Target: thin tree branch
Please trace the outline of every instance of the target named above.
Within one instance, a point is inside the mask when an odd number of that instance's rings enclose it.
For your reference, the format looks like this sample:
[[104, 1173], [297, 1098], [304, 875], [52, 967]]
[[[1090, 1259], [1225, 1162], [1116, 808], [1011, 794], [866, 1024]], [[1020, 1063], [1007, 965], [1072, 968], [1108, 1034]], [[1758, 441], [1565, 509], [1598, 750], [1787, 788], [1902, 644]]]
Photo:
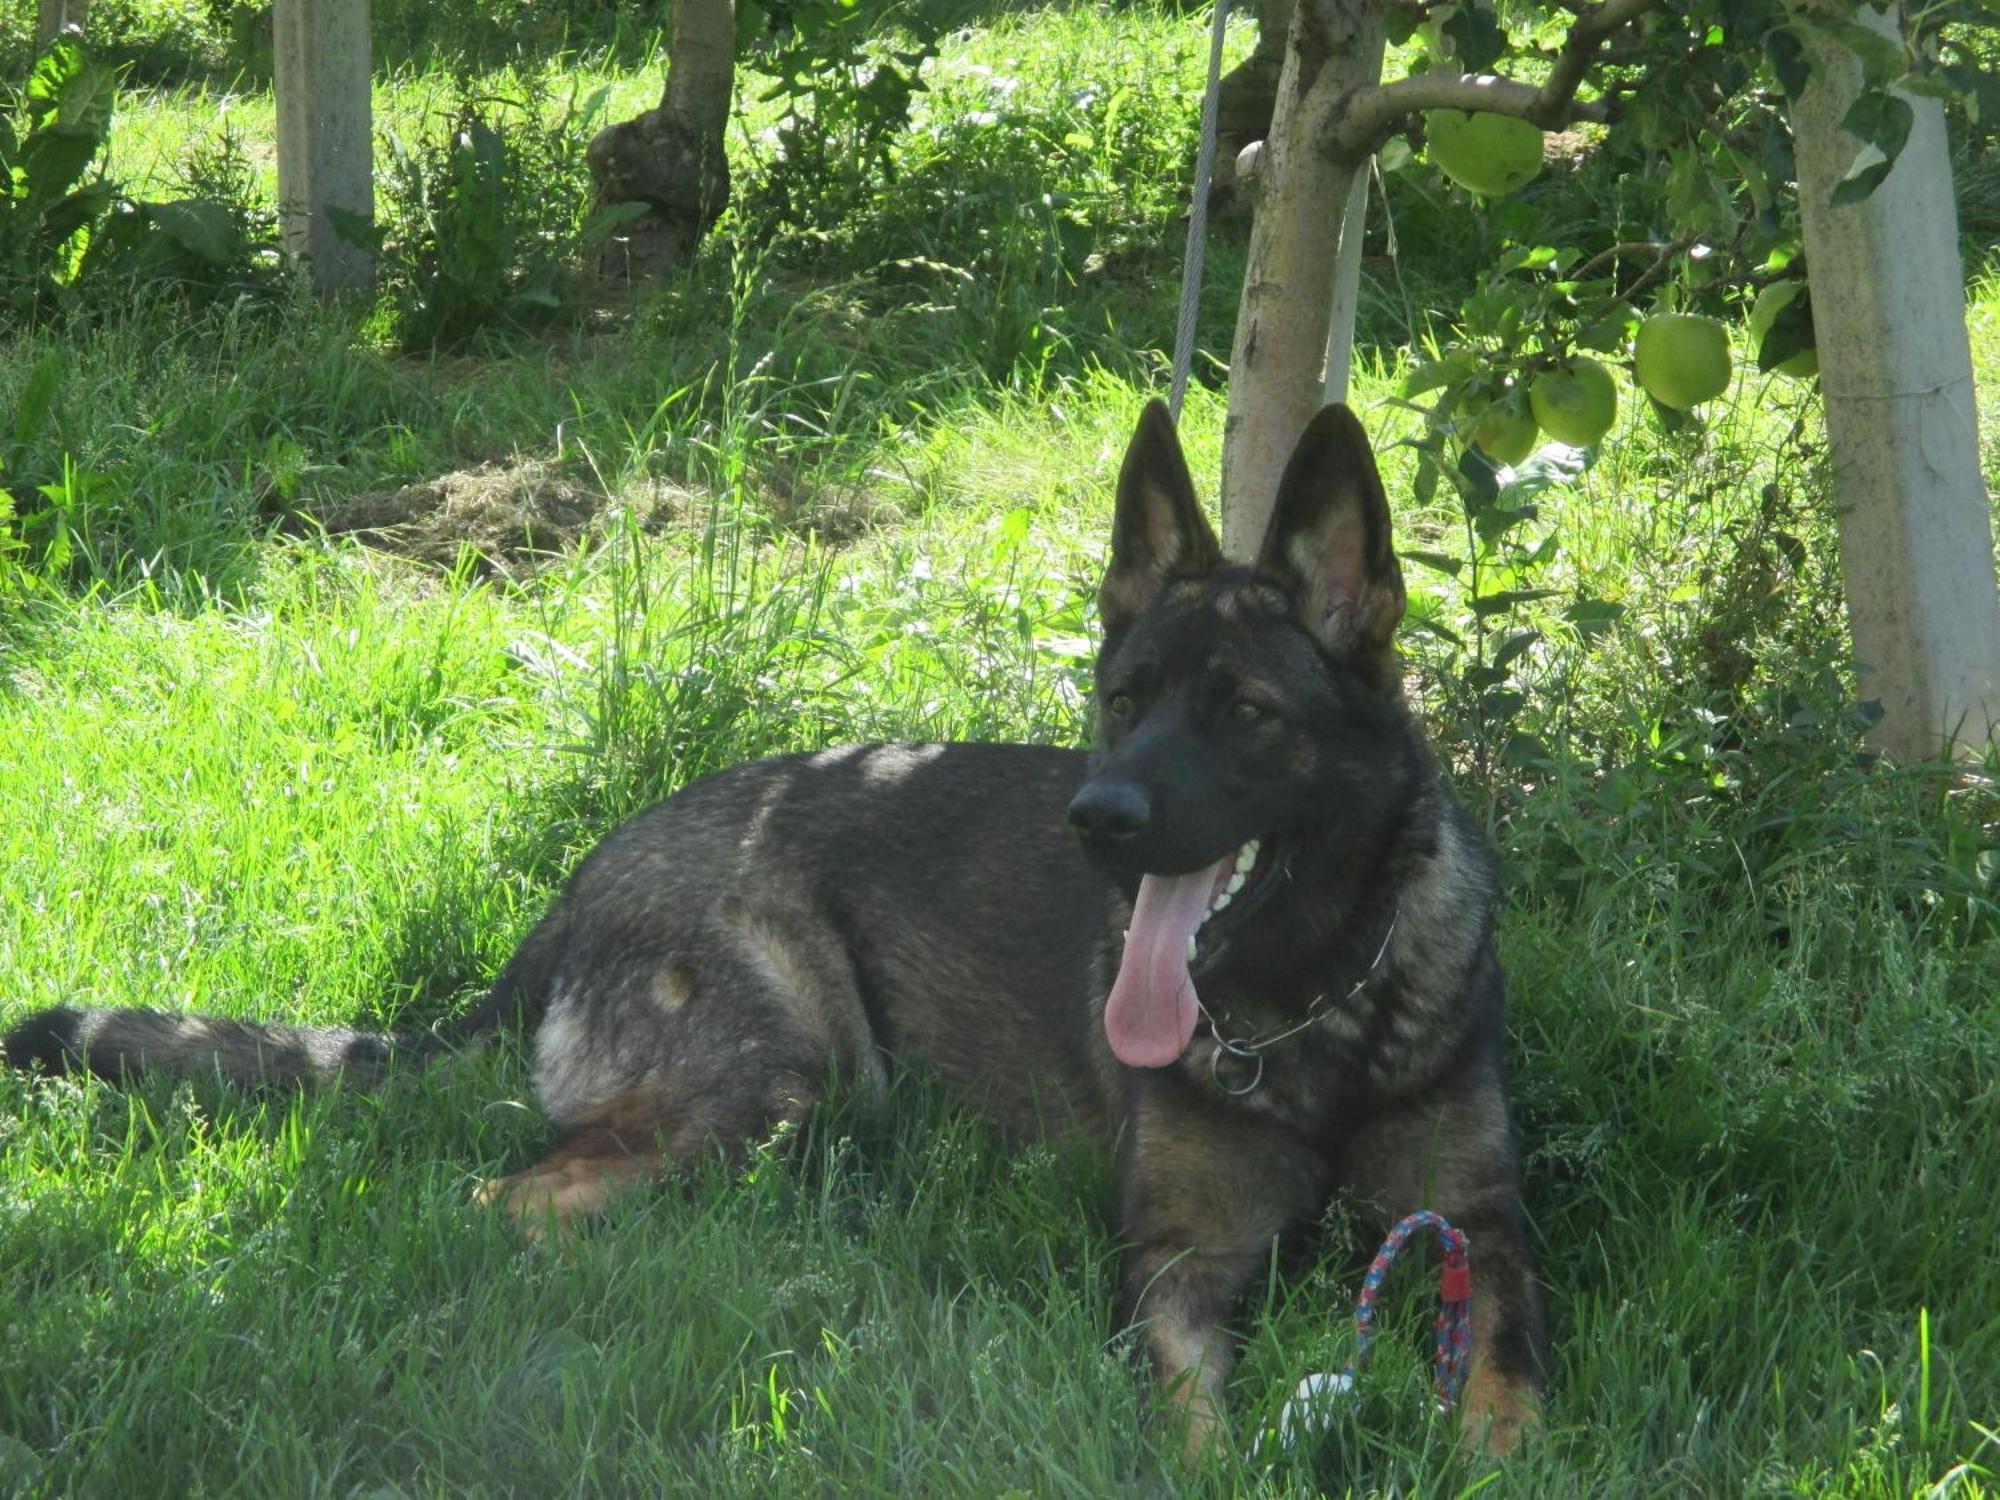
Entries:
[[1601, 101], [1576, 102], [1575, 95], [1604, 40], [1660, 2], [1656, 0], [1606, 0], [1581, 8], [1556, 56], [1549, 77], [1539, 87], [1492, 75], [1442, 74], [1418, 75], [1365, 89], [1352, 96], [1336, 117], [1326, 141], [1335, 156], [1359, 158], [1372, 151], [1412, 114], [1433, 109], [1454, 109], [1509, 115], [1525, 119], [1545, 130], [1559, 129], [1577, 119], [1604, 120], [1609, 116]]
[[1579, 282], [1589, 280], [1593, 274], [1605, 266], [1619, 259], [1634, 258], [1643, 255], [1658, 259], [1684, 247], [1677, 242], [1649, 241], [1619, 242], [1598, 253], [1569, 273], [1566, 279]]

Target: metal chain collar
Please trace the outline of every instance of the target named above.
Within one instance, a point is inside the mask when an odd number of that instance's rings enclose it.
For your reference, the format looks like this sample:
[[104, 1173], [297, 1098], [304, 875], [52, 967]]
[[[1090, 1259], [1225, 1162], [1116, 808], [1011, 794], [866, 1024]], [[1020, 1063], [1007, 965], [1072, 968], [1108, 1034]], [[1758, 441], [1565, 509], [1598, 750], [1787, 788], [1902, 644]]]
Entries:
[[[1338, 1000], [1330, 1000], [1331, 991], [1322, 991], [1310, 1004], [1303, 1019], [1254, 1039], [1231, 1039], [1224, 1036], [1218, 1022], [1196, 996], [1196, 1006], [1208, 1024], [1215, 1043], [1209, 1062], [1210, 1081], [1224, 1094], [1238, 1098], [1247, 1097], [1263, 1085], [1265, 1051], [1316, 1024], [1334, 1006], [1350, 1000], [1368, 984], [1383, 963], [1400, 919], [1399, 904], [1368, 968]], [[1234, 1062], [1255, 1063], [1248, 1081], [1233, 1088], [1221, 1077], [1220, 1066], [1225, 1055]]]

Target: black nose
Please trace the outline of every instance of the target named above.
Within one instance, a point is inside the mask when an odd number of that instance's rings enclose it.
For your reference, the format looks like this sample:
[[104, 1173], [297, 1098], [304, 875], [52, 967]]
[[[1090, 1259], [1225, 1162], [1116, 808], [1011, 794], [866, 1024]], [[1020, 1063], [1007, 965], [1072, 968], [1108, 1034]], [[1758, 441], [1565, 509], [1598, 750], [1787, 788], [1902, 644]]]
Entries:
[[1126, 842], [1142, 832], [1150, 822], [1151, 802], [1144, 786], [1128, 781], [1087, 783], [1076, 795], [1069, 806], [1068, 817], [1073, 828], [1087, 839]]

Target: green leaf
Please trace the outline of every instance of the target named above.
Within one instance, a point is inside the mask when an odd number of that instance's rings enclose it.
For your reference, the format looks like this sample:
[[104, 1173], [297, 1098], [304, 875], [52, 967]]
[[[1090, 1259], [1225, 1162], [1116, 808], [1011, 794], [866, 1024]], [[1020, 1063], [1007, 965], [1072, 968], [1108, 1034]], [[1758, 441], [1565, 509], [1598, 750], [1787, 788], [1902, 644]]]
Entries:
[[1506, 612], [1520, 605], [1556, 595], [1560, 590], [1543, 588], [1500, 590], [1474, 599], [1470, 604], [1474, 614], [1483, 618]]
[[1862, 66], [1864, 87], [1873, 90], [1884, 88], [1906, 71], [1906, 54], [1900, 41], [1854, 21], [1843, 19], [1815, 19], [1811, 24], [1841, 44], [1859, 60]]
[[189, 199], [141, 204], [141, 210], [151, 224], [195, 260], [208, 267], [222, 269], [234, 265], [243, 256], [244, 246], [238, 226], [226, 207], [210, 200]]
[[1402, 388], [1403, 397], [1412, 397], [1437, 389], [1461, 383], [1476, 373], [1479, 367], [1476, 357], [1467, 351], [1456, 350], [1435, 360], [1418, 366], [1405, 376]]
[[1940, 70], [1947, 81], [1958, 91], [1969, 121], [1976, 126], [2000, 118], [2000, 77], [1980, 66], [1975, 57], [1973, 61], [1947, 63]]
[[1464, 567], [1464, 560], [1451, 555], [1423, 549], [1400, 549], [1397, 555], [1401, 558], [1453, 577], [1457, 577]]
[[117, 70], [93, 61], [74, 40], [57, 41], [37, 62], [24, 93], [29, 120], [38, 127], [52, 118], [56, 127], [84, 131], [101, 141], [108, 136], [118, 77]]
[[1777, 0], [1722, 0], [1719, 8], [1727, 39], [1736, 45], [1753, 44], [1766, 33], [1779, 15]]
[[1563, 611], [1563, 618], [1574, 627], [1580, 636], [1591, 638], [1601, 635], [1624, 614], [1626, 607], [1620, 603], [1594, 598], [1583, 598], [1574, 602]]
[[621, 226], [647, 216], [653, 212], [652, 205], [641, 201], [626, 201], [606, 205], [593, 212], [582, 227], [581, 238], [585, 245], [594, 245], [608, 238]]
[[1880, 89], [1864, 91], [1850, 107], [1842, 121], [1842, 128], [1880, 150], [1889, 163], [1893, 163], [1907, 141], [1914, 119], [1913, 109], [1905, 99]]
[[387, 227], [372, 218], [352, 210], [329, 205], [326, 210], [328, 222], [339, 239], [374, 256], [382, 255], [386, 239]]
[[1514, 506], [1490, 502], [1474, 514], [1475, 531], [1483, 542], [1491, 546], [1516, 527], [1539, 518], [1539, 510], [1532, 505]]
[[46, 204], [60, 200], [85, 174], [103, 144], [101, 138], [87, 131], [63, 126], [52, 126], [31, 132], [23, 146], [19, 168], [25, 179], [24, 202]]
[[1815, 348], [1815, 334], [1809, 288], [1801, 291], [1778, 312], [1759, 345], [1756, 363], [1760, 372], [1769, 373], [1794, 355]]
[[1535, 736], [1522, 733], [1509, 734], [1500, 750], [1499, 757], [1501, 764], [1518, 769], [1545, 770], [1556, 765], [1555, 756], [1547, 744]]
[[1519, 269], [1537, 269], [1553, 264], [1557, 256], [1556, 248], [1548, 246], [1512, 246], [1503, 252], [1496, 267], [1500, 274], [1505, 275]]
[[37, 241], [44, 254], [52, 254], [67, 244], [77, 233], [95, 225], [110, 204], [112, 194], [108, 183], [96, 182], [75, 191], [48, 209], [42, 216], [36, 231]]
[[60, 353], [52, 350], [34, 364], [23, 387], [15, 412], [12, 427], [13, 444], [16, 451], [13, 461], [17, 461], [19, 450], [24, 449], [38, 437], [54, 405], [60, 386], [62, 369]]
[[1489, 11], [1470, 5], [1459, 6], [1440, 28], [1454, 44], [1456, 51], [1455, 61], [1464, 72], [1486, 73], [1508, 49], [1507, 35]]
[[1893, 163], [1887, 160], [1868, 157], [1864, 154], [1830, 193], [1829, 201], [1834, 206], [1847, 206], [1865, 201], [1892, 169]]
[[1476, 447], [1468, 447], [1459, 454], [1454, 479], [1468, 514], [1476, 514], [1490, 508], [1499, 496], [1497, 469], [1490, 458]]
[[1583, 450], [1544, 446], [1523, 463], [1514, 467], [1513, 475], [1503, 492], [1506, 502], [1531, 514], [1524, 503], [1549, 488], [1569, 483], [1581, 474], [1587, 465]]
[[1781, 90], [1788, 100], [1796, 101], [1804, 91], [1811, 78], [1811, 64], [1802, 39], [1797, 32], [1788, 27], [1780, 27], [1770, 32], [1765, 41], [1766, 56]]
[[1538, 630], [1524, 630], [1509, 636], [1493, 653], [1490, 664], [1495, 670], [1505, 670], [1528, 649], [1542, 638]]
[[1576, 347], [1606, 353], [1623, 354], [1633, 329], [1639, 320], [1628, 304], [1620, 303], [1577, 331], [1572, 341]]

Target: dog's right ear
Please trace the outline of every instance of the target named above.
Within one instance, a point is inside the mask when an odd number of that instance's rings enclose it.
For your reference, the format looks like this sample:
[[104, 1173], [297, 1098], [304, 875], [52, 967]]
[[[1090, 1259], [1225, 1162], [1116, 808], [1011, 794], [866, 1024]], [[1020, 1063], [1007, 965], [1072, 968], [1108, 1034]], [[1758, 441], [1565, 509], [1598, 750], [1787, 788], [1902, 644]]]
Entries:
[[1172, 419], [1165, 405], [1155, 398], [1146, 405], [1127, 450], [1118, 483], [1110, 562], [1098, 594], [1100, 618], [1107, 633], [1122, 627], [1152, 604], [1165, 584], [1173, 576], [1207, 573], [1223, 560], [1217, 539], [1200, 507]]

